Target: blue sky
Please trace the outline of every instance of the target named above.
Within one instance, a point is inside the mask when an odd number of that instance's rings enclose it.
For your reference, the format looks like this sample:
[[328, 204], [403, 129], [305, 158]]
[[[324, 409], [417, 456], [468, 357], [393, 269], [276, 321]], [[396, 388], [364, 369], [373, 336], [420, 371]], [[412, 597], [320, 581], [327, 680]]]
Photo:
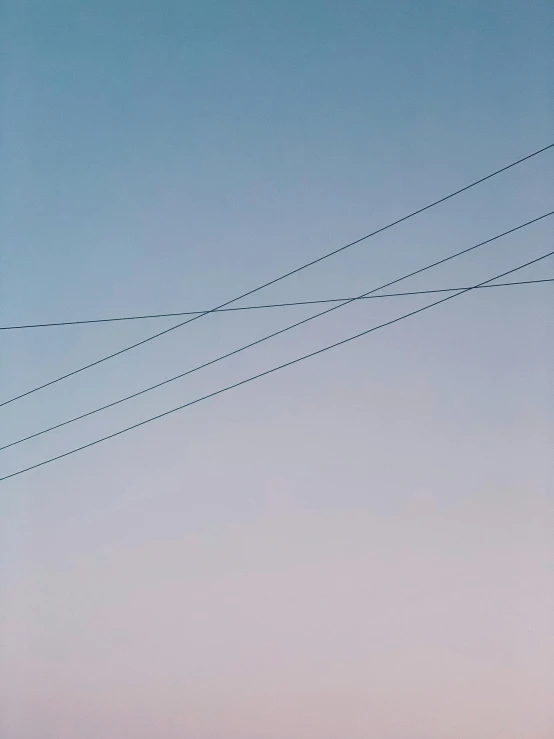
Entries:
[[[87, 736], [226, 738], [364, 736], [440, 738], [446, 735], [543, 739], [551, 734], [554, 641], [547, 625], [554, 603], [548, 581], [554, 555], [547, 524], [553, 518], [551, 445], [554, 439], [552, 288], [548, 285], [482, 291], [101, 446], [3, 483], [1, 494], [0, 594], [7, 615], [0, 623], [0, 704], [10, 738]], [[3, 324], [209, 308], [387, 223], [552, 141], [554, 13], [548, 2], [439, 3], [287, 2], [19, 2], [5, 2], [1, 19], [0, 116], [0, 311]], [[250, 303], [355, 295], [553, 209], [552, 151], [256, 296]], [[317, 311], [309, 307], [208, 317], [102, 366], [3, 408], [2, 444], [133, 392]], [[354, 305], [190, 378], [39, 440], [2, 453], [2, 471], [12, 472], [426, 303], [419, 297]], [[156, 332], [163, 322], [146, 322], [3, 333], [0, 337], [2, 396], [7, 398]], [[484, 279], [551, 249], [552, 223], [546, 221], [405, 283], [405, 290], [456, 285]], [[522, 279], [554, 276], [554, 263], [546, 261], [521, 273]]]

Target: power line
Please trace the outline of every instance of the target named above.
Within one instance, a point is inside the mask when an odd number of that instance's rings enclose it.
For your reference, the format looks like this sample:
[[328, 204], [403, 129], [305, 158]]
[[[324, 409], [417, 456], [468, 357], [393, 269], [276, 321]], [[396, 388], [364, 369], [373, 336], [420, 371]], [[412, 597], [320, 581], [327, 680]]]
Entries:
[[[187, 315], [200, 315], [207, 312], [204, 310], [140, 315], [56, 322], [0, 326], [0, 331], [56, 327], [119, 322], [176, 317]], [[224, 308], [211, 312], [216, 313], [236, 312], [265, 309], [335, 303], [352, 300], [352, 298], [341, 297], [343, 298], [310, 300]], [[452, 292], [464, 289], [464, 286], [404, 292], [387, 293], [376, 295], [369, 295], [354, 299], [363, 300], [389, 298]], [[518, 286], [542, 283], [554, 282], [554, 278], [519, 281], [513, 281], [482, 286], [478, 289], [488, 289], [498, 287]]]
[[231, 390], [325, 352], [343, 345], [368, 334], [399, 322], [450, 300], [488, 283], [501, 278], [540, 261], [554, 255], [554, 250], [541, 256], [468, 288], [442, 298], [434, 302], [342, 340], [257, 374], [186, 403], [100, 438], [81, 446], [4, 476], [0, 478], [0, 482], [6, 480], [51, 463], [111, 439], [137, 428], [218, 395]]
[[330, 252], [261, 285], [238, 296], [220, 304], [209, 310], [197, 315], [133, 344], [31, 389], [0, 403], [1, 407], [27, 396], [100, 364], [179, 328], [225, 307], [289, 277], [357, 244], [387, 230], [460, 194], [524, 162], [554, 147], [554, 143], [550, 144], [487, 175], [445, 196], [394, 221], [384, 226]]
[[132, 399], [198, 371], [262, 343], [308, 322], [346, 306], [351, 303], [365, 298], [379, 291], [459, 257], [483, 246], [531, 225], [554, 214], [554, 210], [502, 233], [425, 266], [394, 280], [377, 287], [359, 296], [347, 299], [343, 302], [299, 321], [234, 350], [163, 381], [107, 404], [22, 438], [0, 447], [1, 451], [60, 428]]
[[425, 266], [394, 280], [377, 287], [359, 296], [347, 299], [342, 303], [315, 314], [234, 350], [163, 381], [107, 404], [22, 438], [0, 447], [1, 451], [68, 425], [132, 399], [198, 371], [262, 343], [308, 322], [346, 306], [351, 303], [365, 298], [379, 291], [445, 263], [510, 234], [529, 226], [554, 214], [554, 210], [502, 233]]

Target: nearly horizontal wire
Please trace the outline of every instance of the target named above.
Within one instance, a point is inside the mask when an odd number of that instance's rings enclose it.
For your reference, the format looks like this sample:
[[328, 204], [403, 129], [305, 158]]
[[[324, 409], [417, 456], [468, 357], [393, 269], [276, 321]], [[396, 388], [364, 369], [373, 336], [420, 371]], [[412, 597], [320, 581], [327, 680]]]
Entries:
[[[453, 292], [466, 289], [466, 285], [455, 287], [377, 294], [351, 298], [347, 297], [286, 302], [222, 308], [212, 312], [216, 313], [235, 312], [266, 309], [336, 303], [352, 300], [368, 300]], [[175, 312], [139, 315], [67, 321], [0, 326], [0, 331], [95, 324], [153, 319], [159, 319], [192, 315], [200, 315], [206, 313], [206, 310], [195, 310]], [[505, 282], [480, 286], [474, 289], [487, 289], [501, 287], [518, 286], [554, 282], [554, 278], [545, 278], [530, 280]]]

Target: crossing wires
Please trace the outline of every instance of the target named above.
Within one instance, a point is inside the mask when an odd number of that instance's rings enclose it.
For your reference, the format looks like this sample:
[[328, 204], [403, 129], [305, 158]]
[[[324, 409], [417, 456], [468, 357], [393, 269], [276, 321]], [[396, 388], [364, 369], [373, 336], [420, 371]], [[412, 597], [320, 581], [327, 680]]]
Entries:
[[1, 402], [0, 407], [7, 405], [60, 382], [141, 346], [160, 337], [213, 313], [254, 294], [291, 276], [309, 268], [358, 244], [374, 237], [475, 187], [553, 148], [553, 142], [472, 182], [363, 236], [285, 273], [277, 277], [188, 319], [103, 357]]
[[449, 301], [477, 288], [537, 263], [554, 255], [553, 250], [511, 269], [484, 280], [477, 284], [445, 297], [388, 321], [372, 327], [361, 332], [277, 366], [232, 384], [134, 424], [88, 443], [1, 477], [0, 482], [17, 476], [85, 450], [135, 429], [226, 392], [237, 388], [261, 378], [319, 355], [379, 330], [392, 325]]

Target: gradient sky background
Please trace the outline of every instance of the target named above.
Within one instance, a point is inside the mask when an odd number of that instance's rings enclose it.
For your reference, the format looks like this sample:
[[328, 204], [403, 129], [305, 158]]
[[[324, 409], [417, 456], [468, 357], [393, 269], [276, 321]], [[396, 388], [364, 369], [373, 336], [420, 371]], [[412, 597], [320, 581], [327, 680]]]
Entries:
[[[480, 291], [82, 453], [3, 483], [0, 492], [0, 735], [8, 739], [336, 739], [551, 739], [554, 731], [554, 538], [553, 287], [546, 285]], [[208, 308], [337, 247], [553, 141], [554, 9], [547, 0], [479, 2], [211, 2], [75, 2], [4, 0], [0, 15], [1, 324]], [[251, 303], [355, 295], [553, 209], [553, 151], [249, 299]], [[314, 312], [310, 307], [207, 317], [131, 353], [2, 409], [1, 442], [5, 443], [154, 383]], [[423, 296], [359, 303], [161, 390], [1, 455], [4, 475], [427, 303]], [[170, 325], [170, 320], [1, 333], [2, 398], [7, 398]], [[552, 222], [545, 221], [404, 284], [403, 289], [464, 285], [487, 278], [552, 249]], [[520, 273], [521, 278], [554, 277], [554, 258]]]

